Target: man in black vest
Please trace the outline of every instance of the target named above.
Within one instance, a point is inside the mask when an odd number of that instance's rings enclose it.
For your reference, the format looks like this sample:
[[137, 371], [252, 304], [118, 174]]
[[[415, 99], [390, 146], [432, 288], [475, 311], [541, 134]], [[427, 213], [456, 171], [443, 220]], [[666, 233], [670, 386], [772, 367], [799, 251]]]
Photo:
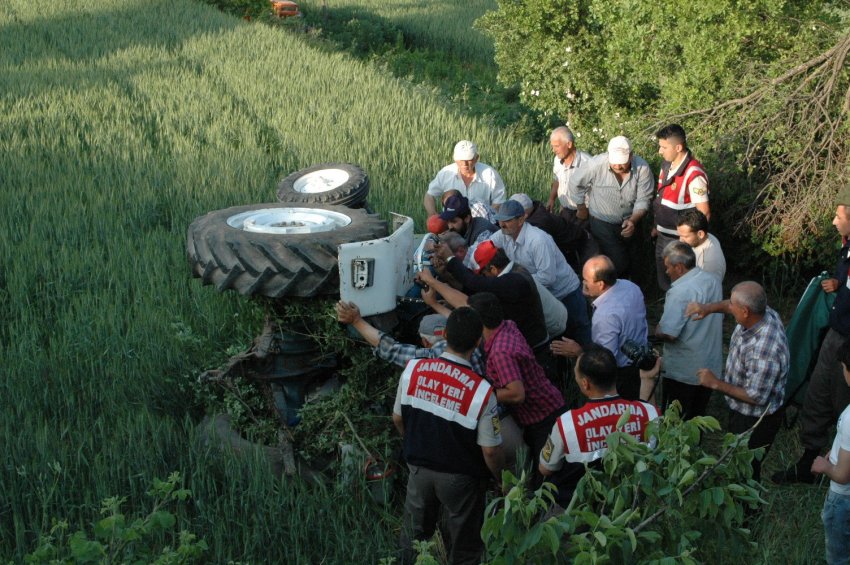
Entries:
[[447, 321], [445, 331], [447, 350], [438, 359], [414, 359], [407, 366], [400, 379], [393, 411], [393, 421], [403, 438], [404, 454], [409, 470], [401, 537], [402, 563], [412, 563], [415, 559], [411, 541], [429, 539], [434, 533], [442, 506], [445, 510], [444, 539], [450, 564], [478, 564], [483, 547], [480, 532], [483, 523], [486, 485], [491, 475], [499, 481], [504, 463], [495, 394], [489, 383], [472, 370], [469, 359], [481, 340], [483, 325], [479, 316], [472, 308], [462, 307], [453, 311]]

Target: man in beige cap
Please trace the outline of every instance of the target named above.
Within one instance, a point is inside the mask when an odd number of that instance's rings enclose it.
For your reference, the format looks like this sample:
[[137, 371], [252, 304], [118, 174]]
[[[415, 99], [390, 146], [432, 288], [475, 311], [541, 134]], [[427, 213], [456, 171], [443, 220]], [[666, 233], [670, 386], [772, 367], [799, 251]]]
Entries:
[[577, 205], [577, 218], [581, 220], [589, 218], [590, 231], [598, 243], [601, 253], [607, 256], [614, 262], [618, 278], [624, 278], [630, 271], [630, 257], [633, 253], [635, 237], [638, 233], [638, 224], [649, 208], [654, 188], [654, 178], [647, 162], [632, 152], [630, 141], [623, 135], [610, 140], [607, 152], [596, 156], [587, 165], [580, 168], [570, 178], [569, 192]]
[[447, 190], [456, 190], [463, 196], [467, 197], [470, 202], [481, 202], [497, 210], [500, 204], [505, 201], [506, 195], [504, 182], [496, 170], [489, 165], [479, 162], [478, 148], [476, 144], [467, 140], [462, 140], [455, 145], [453, 155], [454, 162], [442, 168], [429, 185], [423, 203], [428, 216], [436, 214], [436, 202]]

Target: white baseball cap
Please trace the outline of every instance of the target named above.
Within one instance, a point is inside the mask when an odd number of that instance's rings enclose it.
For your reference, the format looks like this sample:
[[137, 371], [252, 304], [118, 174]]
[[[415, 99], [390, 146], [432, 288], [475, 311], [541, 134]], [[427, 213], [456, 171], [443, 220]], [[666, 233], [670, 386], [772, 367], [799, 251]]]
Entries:
[[615, 165], [622, 165], [628, 163], [631, 155], [631, 145], [629, 140], [624, 136], [617, 136], [610, 140], [608, 146], [608, 159], [610, 164]]
[[471, 141], [467, 140], [461, 140], [454, 146], [453, 159], [456, 161], [472, 160], [477, 156], [478, 152], [477, 145]]

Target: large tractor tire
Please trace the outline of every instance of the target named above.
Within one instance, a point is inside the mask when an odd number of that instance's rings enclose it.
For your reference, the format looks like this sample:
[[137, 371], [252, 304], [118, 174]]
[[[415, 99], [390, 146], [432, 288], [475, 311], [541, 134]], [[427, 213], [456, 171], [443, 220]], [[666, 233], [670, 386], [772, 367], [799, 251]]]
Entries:
[[311, 205], [307, 207], [296, 207], [286, 204], [261, 204], [235, 207], [211, 212], [195, 219], [188, 229], [187, 255], [194, 276], [222, 291], [232, 289], [243, 295], [255, 295], [277, 298], [288, 296], [308, 297], [336, 294], [339, 290], [337, 251], [339, 244], [380, 238], [388, 235], [387, 224], [376, 215], [369, 214], [363, 210], [337, 206]]
[[315, 204], [342, 205], [354, 208], [360, 208], [365, 204], [369, 189], [369, 177], [362, 169], [352, 164], [340, 163], [324, 163], [296, 171], [283, 179], [278, 186], [277, 197], [280, 202], [299, 204]]

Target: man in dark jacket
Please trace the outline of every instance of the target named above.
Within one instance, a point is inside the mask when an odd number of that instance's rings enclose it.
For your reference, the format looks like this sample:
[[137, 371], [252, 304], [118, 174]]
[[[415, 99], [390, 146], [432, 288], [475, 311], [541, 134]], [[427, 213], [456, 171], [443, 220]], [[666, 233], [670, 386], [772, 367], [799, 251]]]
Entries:
[[840, 193], [833, 223], [842, 239], [843, 245], [839, 253], [834, 278], [824, 280], [821, 285], [826, 292], [837, 294], [830, 314], [828, 331], [822, 342], [816, 365], [812, 373], [800, 417], [801, 427], [801, 439], [805, 452], [795, 465], [773, 475], [772, 480], [777, 483], [798, 482], [814, 483], [817, 478], [810, 470], [814, 460], [828, 444], [830, 428], [850, 402], [850, 387], [846, 387], [839, 358], [840, 347], [850, 335], [850, 265], [850, 188], [846, 188]]

